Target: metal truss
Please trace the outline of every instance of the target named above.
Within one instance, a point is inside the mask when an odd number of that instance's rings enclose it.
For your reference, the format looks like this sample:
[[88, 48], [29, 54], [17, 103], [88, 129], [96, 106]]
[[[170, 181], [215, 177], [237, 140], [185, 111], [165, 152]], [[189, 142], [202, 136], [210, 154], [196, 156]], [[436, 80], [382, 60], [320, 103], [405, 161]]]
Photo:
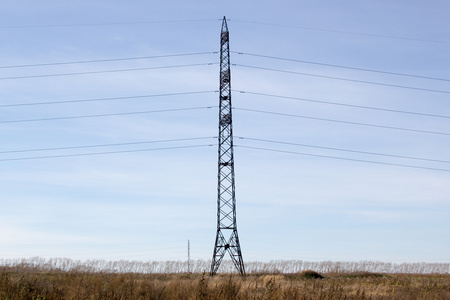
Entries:
[[218, 148], [218, 188], [217, 211], [217, 231], [213, 256], [210, 273], [211, 276], [215, 275], [226, 252], [230, 254], [232, 260], [237, 270], [241, 275], [245, 275], [244, 265], [238, 236], [236, 218], [235, 181], [233, 147], [232, 118], [231, 91], [231, 82], [229, 40], [229, 33], [226, 20], [224, 16], [222, 25], [221, 36], [220, 63], [219, 125]]

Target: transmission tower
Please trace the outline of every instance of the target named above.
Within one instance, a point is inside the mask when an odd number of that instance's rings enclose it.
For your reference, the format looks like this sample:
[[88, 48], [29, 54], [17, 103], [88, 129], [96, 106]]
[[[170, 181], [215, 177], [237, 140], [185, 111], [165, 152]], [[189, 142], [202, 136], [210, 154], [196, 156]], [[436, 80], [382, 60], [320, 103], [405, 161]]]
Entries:
[[188, 273], [189, 273], [191, 272], [190, 267], [190, 240], [188, 240]]
[[211, 276], [215, 275], [226, 252], [229, 253], [234, 264], [240, 274], [245, 275], [244, 265], [238, 236], [236, 218], [235, 181], [233, 147], [232, 120], [231, 89], [229, 42], [229, 33], [226, 20], [224, 16], [222, 25], [221, 34], [220, 63], [219, 126], [218, 145], [218, 188], [217, 211], [217, 231], [210, 273]]

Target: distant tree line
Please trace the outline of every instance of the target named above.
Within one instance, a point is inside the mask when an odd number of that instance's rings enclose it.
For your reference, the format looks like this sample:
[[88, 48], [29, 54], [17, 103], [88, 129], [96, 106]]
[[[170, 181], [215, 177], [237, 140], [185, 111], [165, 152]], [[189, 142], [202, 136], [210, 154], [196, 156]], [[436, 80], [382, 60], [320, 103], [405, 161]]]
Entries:
[[[266, 262], [255, 261], [245, 262], [245, 268], [247, 273], [293, 274], [307, 270], [313, 270], [322, 273], [339, 273], [370, 272], [392, 274], [450, 274], [450, 263], [428, 263], [424, 262], [410, 263], [398, 263], [374, 261], [360, 261], [356, 262], [336, 261], [326, 261], [312, 262], [300, 260], [273, 260]], [[47, 259], [39, 257], [30, 257], [32, 258], [0, 259], [0, 266], [15, 268], [22, 270], [39, 271], [59, 271], [66, 272], [73, 271], [93, 273], [97, 272], [116, 273], [136, 273], [149, 274], [156, 273], [163, 274], [186, 273], [188, 269], [188, 261], [149, 261], [123, 260], [111, 261], [98, 259], [92, 260], [76, 260], [68, 258], [51, 258]], [[190, 260], [190, 267], [191, 273], [198, 273], [209, 272], [211, 260]], [[235, 273], [236, 271], [232, 262], [226, 260], [222, 262], [219, 272], [226, 273]]]

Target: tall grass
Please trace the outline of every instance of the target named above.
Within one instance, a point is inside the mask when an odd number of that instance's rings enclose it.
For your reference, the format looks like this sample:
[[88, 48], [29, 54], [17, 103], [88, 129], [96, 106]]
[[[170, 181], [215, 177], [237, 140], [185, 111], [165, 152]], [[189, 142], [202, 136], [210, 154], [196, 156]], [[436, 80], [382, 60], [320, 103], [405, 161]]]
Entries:
[[253, 273], [245, 277], [234, 274], [220, 274], [211, 278], [205, 274], [158, 274], [116, 273], [69, 271], [44, 271], [16, 266], [0, 268], [0, 299], [48, 299], [202, 299], [341, 299], [450, 299], [450, 275], [386, 275], [366, 272], [354, 273], [326, 274], [321, 275], [316, 272], [308, 271], [291, 274], [259, 274]]
[[[386, 262], [372, 261], [346, 262], [320, 261], [322, 262], [310, 262], [299, 260], [275, 260], [268, 262], [245, 262], [246, 273], [272, 273], [287, 274], [301, 272], [305, 270], [311, 269], [321, 273], [336, 273], [369, 272], [395, 274], [450, 274], [450, 263], [402, 263], [398, 264]], [[165, 273], [170, 274], [186, 272], [188, 268], [187, 261], [137, 261], [121, 260], [117, 261], [95, 260], [87, 260], [83, 261], [66, 258], [56, 258], [46, 259], [38, 257], [31, 258], [9, 259], [0, 259], [0, 266], [15, 268], [27, 269], [39, 271], [65, 271], [119, 273], [141, 273], [145, 274], [158, 273], [158, 274]], [[190, 265], [191, 272], [196, 273], [208, 272], [211, 261], [207, 260], [191, 260]], [[231, 261], [223, 261], [221, 265], [220, 272], [227, 273], [235, 273], [235, 268]]]

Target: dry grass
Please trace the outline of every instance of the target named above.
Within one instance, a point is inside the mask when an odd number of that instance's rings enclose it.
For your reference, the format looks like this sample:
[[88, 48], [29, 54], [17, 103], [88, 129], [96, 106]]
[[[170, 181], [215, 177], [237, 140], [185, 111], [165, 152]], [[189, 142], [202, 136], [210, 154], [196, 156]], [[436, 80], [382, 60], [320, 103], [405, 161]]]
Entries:
[[317, 277], [315, 273], [311, 271], [293, 274], [253, 274], [243, 277], [237, 275], [221, 274], [213, 277], [203, 274], [169, 274], [107, 273], [67, 272], [41, 272], [27, 269], [9, 268], [2, 268], [0, 279], [0, 300], [13, 299], [450, 299], [450, 275], [389, 275], [364, 272], [356, 273], [323, 274], [323, 279], [311, 277]]

